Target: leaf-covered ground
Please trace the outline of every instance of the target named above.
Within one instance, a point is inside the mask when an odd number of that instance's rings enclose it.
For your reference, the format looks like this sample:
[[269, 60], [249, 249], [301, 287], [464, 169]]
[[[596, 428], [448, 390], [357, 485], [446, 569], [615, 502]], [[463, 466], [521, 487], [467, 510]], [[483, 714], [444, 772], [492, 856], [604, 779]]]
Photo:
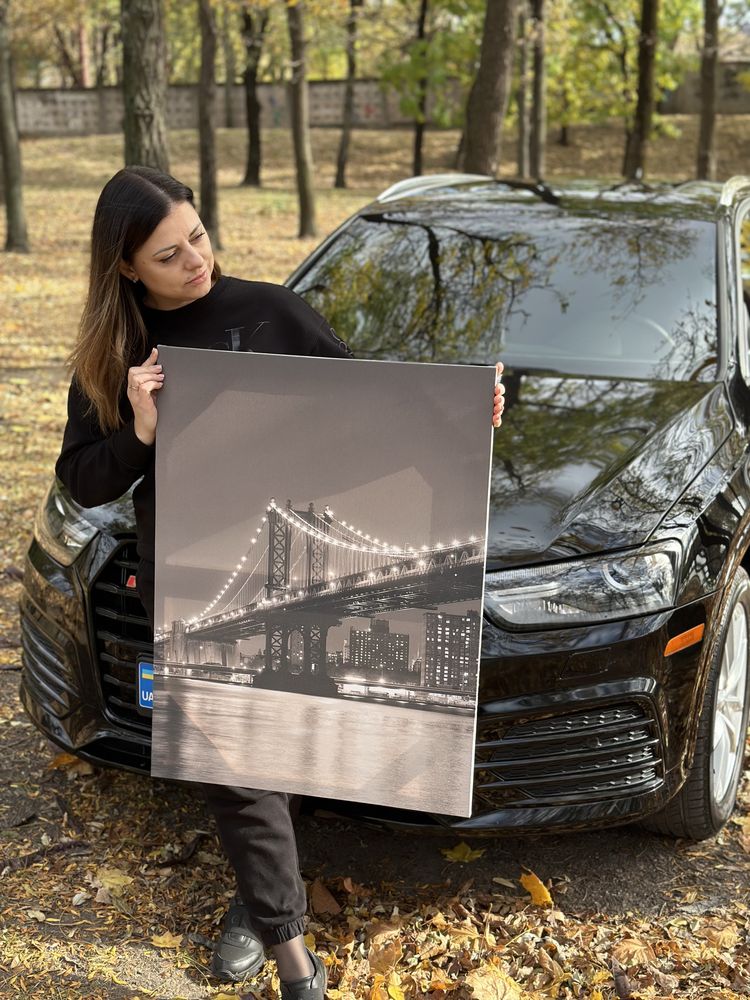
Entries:
[[[29, 724], [18, 701], [19, 631], [16, 610], [21, 566], [34, 512], [51, 475], [65, 417], [65, 357], [73, 340], [85, 288], [89, 227], [99, 189], [120, 165], [121, 139], [110, 136], [24, 142], [25, 194], [33, 254], [0, 256], [0, 920], [0, 998], [197, 998], [240, 995], [208, 978], [209, 947], [234, 889], [212, 825], [192, 788], [113, 771], [97, 771], [59, 754]], [[310, 901], [309, 933], [328, 966], [333, 999], [423, 997], [490, 1000], [654, 998], [728, 999], [750, 996], [750, 775], [746, 774], [737, 811], [719, 838], [697, 845], [651, 835], [631, 827], [573, 835], [472, 838], [380, 829], [319, 813], [299, 819], [300, 862]], [[219, 149], [223, 249], [216, 252], [225, 273], [281, 281], [317, 242], [297, 239], [290, 148], [284, 133], [267, 133], [263, 191], [239, 188], [244, 150], [243, 133], [221, 131]], [[337, 132], [319, 129], [312, 138], [319, 186], [318, 217], [321, 236], [386, 185], [410, 173], [410, 133], [357, 132], [348, 191], [331, 191]], [[615, 127], [576, 131], [572, 148], [550, 147], [550, 177], [599, 175], [616, 181], [622, 136]], [[684, 180], [692, 171], [695, 124], [682, 119], [683, 137], [658, 139], [651, 156], [652, 175]], [[721, 120], [719, 168], [723, 177], [749, 169], [750, 118], [732, 117]], [[195, 135], [172, 135], [172, 171], [197, 189]], [[426, 172], [450, 168], [456, 133], [427, 136]], [[259, 997], [273, 996], [274, 968], [270, 960], [261, 974], [242, 989]]]

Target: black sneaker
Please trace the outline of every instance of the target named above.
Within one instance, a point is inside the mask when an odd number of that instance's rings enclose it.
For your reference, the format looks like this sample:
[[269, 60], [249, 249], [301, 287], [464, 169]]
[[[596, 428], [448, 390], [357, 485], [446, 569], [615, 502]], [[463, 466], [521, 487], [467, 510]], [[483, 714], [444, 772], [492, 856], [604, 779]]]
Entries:
[[327, 971], [322, 959], [308, 948], [306, 949], [315, 970], [314, 975], [292, 982], [281, 981], [280, 988], [281, 1000], [324, 1000], [326, 994], [327, 980]]
[[223, 981], [236, 982], [255, 975], [265, 964], [265, 951], [263, 943], [250, 924], [247, 915], [247, 907], [235, 899], [230, 906], [222, 930], [221, 936], [215, 945], [211, 963], [211, 971], [214, 976]]

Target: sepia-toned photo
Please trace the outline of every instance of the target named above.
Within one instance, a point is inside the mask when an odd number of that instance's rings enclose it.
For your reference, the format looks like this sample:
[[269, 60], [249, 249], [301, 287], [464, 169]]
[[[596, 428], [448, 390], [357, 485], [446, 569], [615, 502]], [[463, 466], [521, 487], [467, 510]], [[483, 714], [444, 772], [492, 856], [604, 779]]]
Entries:
[[153, 774], [466, 815], [470, 813], [487, 516], [491, 430], [486, 413], [495, 373], [491, 368], [161, 348], [170, 384], [161, 397], [156, 465], [157, 499]]

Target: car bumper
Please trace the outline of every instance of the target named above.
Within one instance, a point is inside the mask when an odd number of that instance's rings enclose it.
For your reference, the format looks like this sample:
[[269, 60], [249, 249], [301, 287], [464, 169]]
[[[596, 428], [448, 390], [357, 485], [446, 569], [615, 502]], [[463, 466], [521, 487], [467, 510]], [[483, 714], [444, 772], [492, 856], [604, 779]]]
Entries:
[[[391, 824], [473, 830], [560, 830], [609, 825], [637, 819], [660, 809], [685, 780], [695, 740], [702, 688], [703, 642], [667, 658], [663, 651], [670, 638], [708, 619], [715, 595], [671, 612], [604, 625], [512, 634], [484, 621], [474, 771], [473, 811], [470, 818], [402, 811], [359, 804], [325, 802], [325, 807]], [[124, 584], [134, 565], [133, 542], [126, 539], [100, 551], [94, 544], [80, 575], [93, 583], [84, 593], [77, 571], [56, 564], [33, 542], [26, 560], [25, 587], [20, 603], [23, 663], [20, 697], [36, 726], [59, 746], [97, 764], [144, 772], [150, 771], [150, 717], [135, 706], [137, 656], [148, 655], [142, 607], [135, 592]]]

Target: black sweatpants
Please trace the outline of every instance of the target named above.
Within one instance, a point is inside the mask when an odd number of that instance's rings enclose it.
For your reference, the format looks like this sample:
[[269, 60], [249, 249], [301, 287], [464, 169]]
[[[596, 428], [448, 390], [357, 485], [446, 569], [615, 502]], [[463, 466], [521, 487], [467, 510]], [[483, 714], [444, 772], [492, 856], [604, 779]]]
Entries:
[[[283, 942], [303, 933], [306, 907], [306, 889], [300, 873], [292, 813], [296, 813], [300, 797], [286, 793], [204, 783], [198, 783], [216, 822], [222, 845], [235, 873], [239, 892], [254, 929], [266, 946]], [[154, 568], [152, 563], [140, 562], [136, 575], [137, 588], [153, 629], [154, 621]]]

